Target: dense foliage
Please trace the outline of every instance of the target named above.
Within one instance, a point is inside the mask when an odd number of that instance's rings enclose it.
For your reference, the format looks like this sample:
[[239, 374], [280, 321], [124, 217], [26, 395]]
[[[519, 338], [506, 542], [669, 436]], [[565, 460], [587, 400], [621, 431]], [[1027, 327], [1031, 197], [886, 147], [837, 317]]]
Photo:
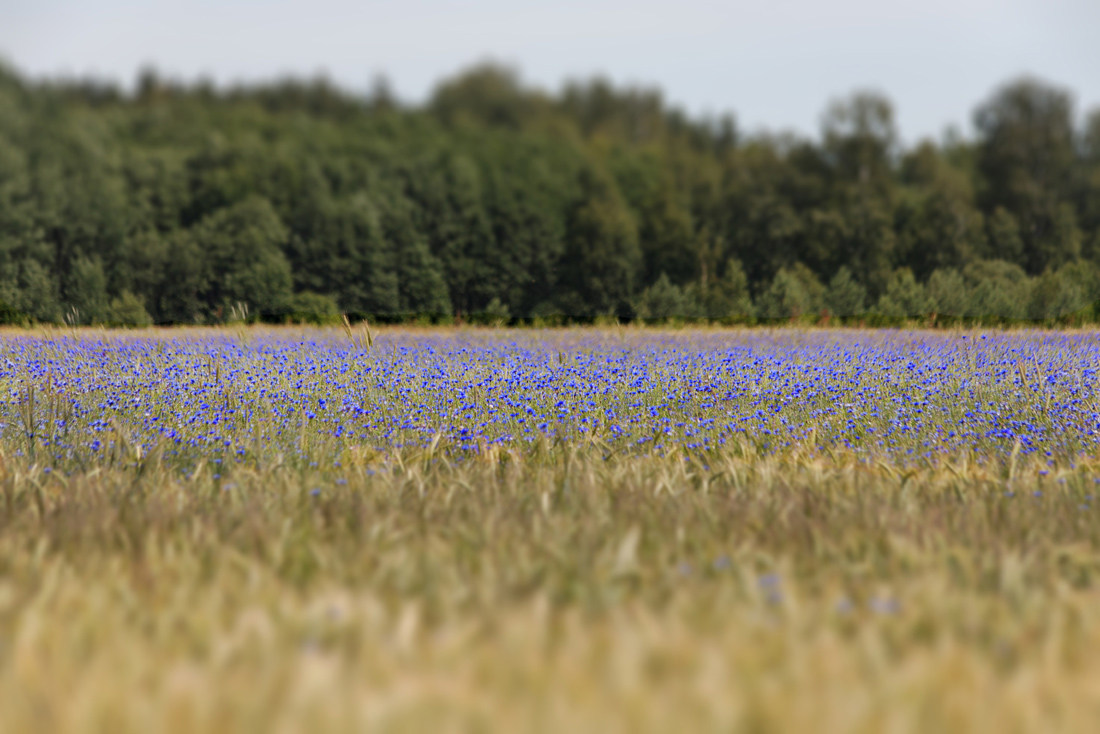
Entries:
[[257, 317], [320, 319], [341, 312], [377, 317], [630, 318], [786, 319], [826, 314], [894, 320], [926, 315], [1007, 320], [1091, 316], [1100, 291], [1100, 111], [1079, 125], [1068, 93], [1031, 79], [997, 89], [975, 112], [977, 138], [900, 149], [888, 100], [861, 92], [827, 109], [820, 141], [786, 136], [741, 136], [732, 120], [693, 120], [664, 104], [656, 92], [591, 83], [569, 85], [557, 97], [524, 88], [508, 70], [484, 66], [443, 84], [421, 109], [398, 106], [384, 87], [358, 98], [321, 81], [224, 90], [171, 83], [146, 73], [132, 96], [96, 82], [29, 82], [10, 70], [0, 73], [0, 316], [8, 322], [30, 319], [79, 323], [205, 323]]

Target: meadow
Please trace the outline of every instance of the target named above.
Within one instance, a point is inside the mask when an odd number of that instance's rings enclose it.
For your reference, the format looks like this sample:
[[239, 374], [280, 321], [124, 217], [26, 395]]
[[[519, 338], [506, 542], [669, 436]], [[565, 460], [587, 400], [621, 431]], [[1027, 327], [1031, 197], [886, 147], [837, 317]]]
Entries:
[[756, 329], [309, 329], [244, 327], [222, 329], [7, 331], [0, 340], [0, 732], [576, 731], [869, 732], [975, 731], [1095, 731], [1100, 722], [1099, 332]]

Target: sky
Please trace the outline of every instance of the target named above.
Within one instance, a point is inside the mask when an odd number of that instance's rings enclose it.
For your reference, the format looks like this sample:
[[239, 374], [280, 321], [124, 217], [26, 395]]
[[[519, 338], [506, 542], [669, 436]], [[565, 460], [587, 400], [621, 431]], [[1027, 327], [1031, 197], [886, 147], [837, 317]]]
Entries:
[[894, 102], [901, 139], [909, 145], [927, 136], [938, 140], [949, 125], [964, 135], [972, 133], [972, 109], [1004, 82], [1026, 74], [1072, 90], [1080, 113], [1100, 106], [1100, 0], [686, 0], [559, 0], [535, 3], [518, 0], [308, 0], [190, 0], [186, 2], [147, 0], [0, 0], [0, 57], [29, 77], [96, 76], [131, 87], [140, 68], [152, 65], [166, 76], [191, 81], [203, 76], [221, 84], [324, 75], [352, 91], [366, 92], [375, 76], [385, 74], [399, 98], [410, 103], [422, 102], [440, 80], [487, 59], [515, 67], [525, 83], [554, 92], [567, 80], [602, 76], [616, 83], [660, 88], [666, 99], [695, 115], [734, 114], [741, 130], [819, 134], [821, 114], [830, 101], [860, 89], [883, 92]]

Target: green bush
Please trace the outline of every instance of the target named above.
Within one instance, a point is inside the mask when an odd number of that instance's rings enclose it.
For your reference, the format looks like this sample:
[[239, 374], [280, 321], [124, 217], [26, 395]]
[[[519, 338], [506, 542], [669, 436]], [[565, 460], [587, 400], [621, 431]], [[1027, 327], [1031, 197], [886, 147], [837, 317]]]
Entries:
[[340, 311], [334, 299], [329, 296], [308, 291], [304, 291], [289, 297], [288, 316], [293, 322], [321, 325], [338, 323], [340, 319]]
[[845, 266], [841, 266], [829, 283], [824, 298], [825, 306], [832, 315], [844, 318], [863, 314], [866, 309], [866, 290], [859, 282], [855, 280], [849, 268]]
[[741, 262], [735, 258], [728, 258], [722, 276], [716, 282], [710, 283], [702, 291], [701, 299], [704, 305], [707, 318], [724, 321], [739, 320], [743, 321], [752, 317], [754, 310], [748, 280]]
[[824, 307], [826, 291], [814, 274], [803, 263], [795, 263], [792, 267], [780, 269], [768, 289], [763, 292], [757, 302], [758, 315], [762, 318], [772, 320], [796, 319], [807, 316], [815, 316]]
[[907, 268], [900, 268], [889, 283], [885, 292], [878, 302], [877, 309], [879, 314], [890, 319], [896, 320], [926, 316], [931, 310], [931, 304], [924, 287], [916, 281], [911, 270]]
[[470, 315], [470, 322], [491, 325], [500, 325], [509, 323], [511, 315], [508, 305], [502, 302], [499, 297], [495, 297], [480, 311]]
[[662, 273], [656, 282], [643, 292], [637, 307], [637, 315], [644, 320], [661, 320], [685, 316], [685, 300], [683, 291], [677, 286], [671, 283], [667, 275]]
[[124, 289], [118, 298], [112, 299], [106, 311], [106, 319], [108, 324], [112, 326], [141, 328], [151, 326], [152, 319], [145, 307], [144, 301], [139, 297]]
[[0, 325], [26, 325], [29, 321], [27, 315], [3, 301], [0, 301]]

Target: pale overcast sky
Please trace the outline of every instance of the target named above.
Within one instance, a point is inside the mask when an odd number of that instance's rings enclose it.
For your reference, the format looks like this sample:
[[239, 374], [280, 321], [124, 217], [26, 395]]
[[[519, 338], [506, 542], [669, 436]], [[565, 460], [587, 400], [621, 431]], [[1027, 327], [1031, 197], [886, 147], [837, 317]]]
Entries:
[[0, 54], [27, 75], [106, 76], [130, 86], [140, 66], [152, 64], [167, 75], [191, 80], [204, 75], [220, 83], [325, 74], [347, 88], [364, 92], [374, 74], [386, 73], [402, 100], [422, 102], [437, 81], [481, 60], [491, 59], [516, 66], [526, 82], [554, 90], [566, 79], [603, 75], [617, 82], [658, 86], [668, 99], [694, 114], [734, 112], [743, 131], [788, 130], [817, 135], [820, 114], [830, 99], [857, 89], [877, 89], [893, 99], [904, 140], [940, 135], [950, 123], [969, 133], [973, 107], [1003, 81], [1026, 73], [1063, 85], [1075, 93], [1080, 111], [1100, 106], [1100, 0], [730, 0], [560, 0], [538, 3], [515, 0], [361, 0], [195, 0], [168, 2], [149, 0], [0, 0]]

